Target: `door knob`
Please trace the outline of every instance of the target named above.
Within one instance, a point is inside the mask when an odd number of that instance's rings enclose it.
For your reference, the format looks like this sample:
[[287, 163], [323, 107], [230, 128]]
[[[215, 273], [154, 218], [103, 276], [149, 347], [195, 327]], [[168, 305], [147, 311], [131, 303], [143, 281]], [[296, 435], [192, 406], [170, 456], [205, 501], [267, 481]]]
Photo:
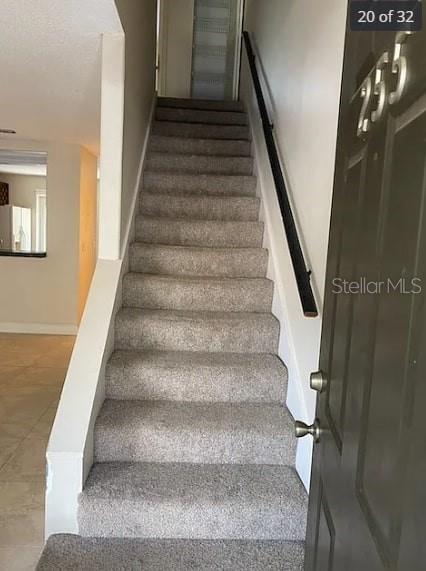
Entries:
[[321, 431], [318, 419], [316, 419], [312, 425], [308, 425], [301, 421], [295, 421], [295, 434], [298, 439], [307, 435], [311, 435], [315, 442], [319, 442], [320, 438]]
[[327, 385], [327, 381], [322, 371], [317, 371], [310, 374], [310, 385], [311, 389], [316, 391], [320, 393], [324, 391]]

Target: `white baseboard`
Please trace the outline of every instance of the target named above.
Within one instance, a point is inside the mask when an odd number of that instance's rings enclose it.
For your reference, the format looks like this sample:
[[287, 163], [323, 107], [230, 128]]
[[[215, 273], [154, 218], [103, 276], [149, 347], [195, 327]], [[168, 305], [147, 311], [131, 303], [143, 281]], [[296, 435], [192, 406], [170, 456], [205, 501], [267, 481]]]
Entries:
[[71, 324], [54, 324], [32, 323], [5, 323], [0, 322], [0, 333], [30, 334], [60, 335], [76, 335], [78, 331], [78, 326]]

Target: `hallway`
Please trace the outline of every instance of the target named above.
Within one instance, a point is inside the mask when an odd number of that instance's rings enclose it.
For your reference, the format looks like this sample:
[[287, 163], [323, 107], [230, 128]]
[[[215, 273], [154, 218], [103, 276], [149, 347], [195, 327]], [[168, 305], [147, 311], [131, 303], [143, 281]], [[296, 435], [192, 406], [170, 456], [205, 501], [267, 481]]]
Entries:
[[68, 336], [0, 334], [0, 568], [9, 571], [21, 571], [34, 569], [43, 544], [44, 522], [45, 459], [45, 450], [75, 338]]

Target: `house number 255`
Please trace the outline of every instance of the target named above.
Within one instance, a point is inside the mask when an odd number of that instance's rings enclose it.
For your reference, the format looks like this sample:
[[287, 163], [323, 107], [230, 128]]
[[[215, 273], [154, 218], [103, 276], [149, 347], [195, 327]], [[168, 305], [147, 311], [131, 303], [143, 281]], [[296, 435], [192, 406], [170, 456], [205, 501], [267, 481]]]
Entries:
[[[404, 92], [407, 80], [407, 71], [408, 69], [406, 57], [402, 55], [402, 46], [413, 32], [405, 31], [396, 34], [392, 60], [390, 61], [389, 52], [384, 52], [376, 64], [374, 74], [374, 83], [370, 73], [363, 82], [360, 89], [360, 96], [362, 100], [362, 104], [357, 127], [357, 133], [358, 137], [363, 137], [371, 128], [373, 123], [379, 122], [383, 115], [387, 103], [393, 105], [399, 102]], [[389, 93], [384, 78], [386, 66], [391, 63], [391, 72], [396, 80], [396, 85], [395, 90]], [[371, 103], [373, 98], [377, 101], [376, 108], [371, 110]]]

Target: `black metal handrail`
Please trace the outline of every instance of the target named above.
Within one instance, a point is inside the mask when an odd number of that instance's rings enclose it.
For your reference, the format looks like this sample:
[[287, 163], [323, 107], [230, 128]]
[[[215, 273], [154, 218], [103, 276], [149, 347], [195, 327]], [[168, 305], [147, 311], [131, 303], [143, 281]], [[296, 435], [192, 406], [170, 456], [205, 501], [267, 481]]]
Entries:
[[244, 30], [243, 35], [253, 82], [255, 90], [267, 148], [284, 226], [300, 298], [305, 317], [318, 317], [318, 312], [310, 281], [311, 272], [307, 269], [300, 243], [294, 218], [288, 197], [287, 190], [273, 134], [273, 128], [270, 122], [258, 74], [255, 62], [255, 55], [252, 48], [250, 37], [248, 32]]

